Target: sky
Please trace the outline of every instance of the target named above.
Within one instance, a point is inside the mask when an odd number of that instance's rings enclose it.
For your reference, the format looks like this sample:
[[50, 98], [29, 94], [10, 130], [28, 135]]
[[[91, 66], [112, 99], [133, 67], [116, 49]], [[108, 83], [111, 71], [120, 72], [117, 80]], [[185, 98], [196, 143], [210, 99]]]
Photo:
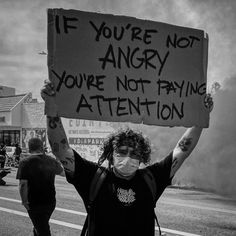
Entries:
[[[216, 81], [221, 85], [221, 89], [213, 95], [214, 105], [210, 120], [210, 127], [204, 131], [197, 146], [189, 159], [184, 164], [184, 168], [177, 174], [176, 183], [180, 182], [205, 188], [224, 194], [228, 194], [236, 198], [236, 186], [234, 182], [236, 178], [236, 147], [235, 143], [236, 137], [236, 128], [235, 123], [236, 111], [235, 107], [236, 93], [236, 0], [230, 0], [105, 0], [68, 0], [64, 1], [56, 0], [0, 0], [0, 85], [15, 87], [17, 93], [33, 92], [33, 97], [40, 99], [40, 90], [43, 84], [44, 80], [48, 78], [47, 65], [47, 56], [38, 54], [42, 51], [47, 52], [47, 8], [62, 8], [130, 16], [187, 27], [201, 29], [209, 34], [209, 46], [207, 82], [209, 89]], [[184, 128], [145, 127], [144, 129], [155, 147], [158, 158], [171, 150], [183, 133]]]

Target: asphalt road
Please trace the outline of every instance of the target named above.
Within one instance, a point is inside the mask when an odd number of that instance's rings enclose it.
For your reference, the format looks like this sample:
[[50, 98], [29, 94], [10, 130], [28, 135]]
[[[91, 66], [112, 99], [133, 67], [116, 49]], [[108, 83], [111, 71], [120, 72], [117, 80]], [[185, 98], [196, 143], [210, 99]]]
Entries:
[[[172, 235], [195, 236], [199, 235], [216, 236], [229, 235], [236, 236], [236, 200], [226, 198], [213, 194], [197, 191], [188, 190], [173, 188], [167, 188], [157, 204], [156, 211], [162, 230], [166, 235]], [[72, 236], [79, 235], [86, 216], [82, 201], [72, 185], [68, 184], [64, 177], [57, 176], [56, 180], [57, 200], [57, 206], [51, 218], [51, 227], [52, 235], [65, 236]], [[21, 204], [18, 189], [18, 182], [15, 178], [16, 172], [14, 168], [11, 173], [3, 179], [7, 182], [7, 186], [0, 186], [0, 236], [22, 236], [31, 235], [32, 225], [23, 206]], [[158, 230], [155, 234], [158, 235]]]

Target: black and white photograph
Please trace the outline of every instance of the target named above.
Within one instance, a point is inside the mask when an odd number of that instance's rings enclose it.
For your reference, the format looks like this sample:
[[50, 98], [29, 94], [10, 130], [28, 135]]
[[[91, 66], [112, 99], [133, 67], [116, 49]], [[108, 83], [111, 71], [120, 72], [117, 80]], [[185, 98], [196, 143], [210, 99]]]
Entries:
[[236, 1], [230, 0], [72, 0], [0, 0], [0, 236], [152, 236], [236, 236], [236, 125]]

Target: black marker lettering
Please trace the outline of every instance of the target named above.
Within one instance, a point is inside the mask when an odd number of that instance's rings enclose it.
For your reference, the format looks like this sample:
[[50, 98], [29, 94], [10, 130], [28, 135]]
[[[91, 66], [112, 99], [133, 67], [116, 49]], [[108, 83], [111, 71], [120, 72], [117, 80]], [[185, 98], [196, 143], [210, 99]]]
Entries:
[[113, 116], [112, 107], [111, 101], [112, 103], [112, 101], [116, 101], [118, 99], [114, 98], [103, 98], [103, 101], [108, 102], [109, 106], [109, 111], [111, 116]]
[[[116, 67], [116, 61], [113, 49], [113, 46], [110, 44], [106, 53], [105, 57], [103, 58], [99, 58], [99, 61], [103, 62], [102, 63], [102, 69], [105, 69], [107, 63], [111, 63], [115, 69]], [[112, 58], [109, 58], [110, 57]]]
[[62, 75], [60, 77], [53, 69], [52, 71], [53, 73], [56, 77], [57, 78], [59, 79], [59, 84], [57, 86], [56, 91], [59, 92], [61, 88], [61, 86], [65, 77], [66, 73], [66, 71], [63, 71]]
[[60, 34], [60, 30], [59, 17], [57, 14], [55, 17], [55, 25], [57, 34]]
[[87, 108], [91, 111], [89, 112], [93, 112], [93, 111], [91, 107], [93, 106], [89, 104], [86, 99], [84, 95], [82, 94], [80, 98], [79, 103], [77, 107], [76, 112], [80, 113], [78, 112], [80, 112], [80, 108]]
[[91, 96], [90, 98], [91, 100], [96, 99], [97, 103], [97, 106], [100, 117], [102, 115], [101, 106], [100, 99], [104, 100], [102, 99], [105, 98], [101, 95], [97, 95], [95, 96]]
[[152, 41], [147, 39], [149, 39], [153, 36], [151, 34], [157, 33], [158, 31], [154, 29], [146, 29], [143, 37], [143, 40], [145, 44], [150, 44], [151, 42]]
[[64, 16], [63, 15], [64, 28], [64, 32], [67, 34], [68, 33], [68, 29], [77, 29], [77, 26], [73, 25], [69, 25], [69, 22], [73, 22], [78, 21], [78, 19], [74, 17], [72, 18]]
[[118, 30], [116, 26], [114, 28], [114, 38], [118, 41], [119, 41], [123, 38], [124, 32], [124, 27], [121, 27], [121, 30], [118, 36]]
[[165, 55], [163, 59], [163, 61], [159, 54], [157, 51], [157, 55], [161, 65], [159, 70], [158, 75], [159, 77], [161, 74], [163, 69], [168, 57], [170, 52], [168, 51]]
[[136, 27], [132, 27], [132, 30], [131, 41], [137, 40], [141, 40], [143, 39], [139, 36], [142, 30], [140, 29], [142, 28]]
[[140, 99], [138, 96], [137, 99], [136, 106], [131, 99], [128, 99], [129, 114], [130, 112], [131, 116], [133, 114], [132, 107], [133, 107], [138, 115], [142, 114], [141, 113], [140, 110]]
[[98, 29], [95, 24], [91, 21], [89, 21], [89, 22], [95, 30], [96, 31], [96, 35], [95, 40], [98, 41], [99, 41], [102, 31], [103, 27], [105, 26], [105, 22], [102, 22], [102, 23]]
[[143, 65], [144, 61], [144, 59], [140, 58], [135, 58], [137, 62], [138, 61], [141, 63], [135, 64], [134, 63], [135, 59], [134, 61], [134, 55], [136, 55], [136, 51], [137, 52], [141, 49], [138, 47], [136, 47], [133, 51], [130, 58], [131, 63], [132, 67], [137, 69], [141, 67]]
[[174, 48], [182, 48], [193, 47], [193, 43], [196, 41], [200, 41], [200, 39], [194, 36], [181, 37], [178, 38], [177, 34], [175, 32], [174, 37], [175, 38], [171, 38], [171, 36], [169, 35], [167, 36], [166, 45], [168, 49], [171, 45]]
[[150, 113], [149, 106], [157, 103], [154, 101], [148, 101], [146, 97], [145, 101], [140, 103], [140, 105], [141, 105], [146, 107], [146, 110], [149, 117], [150, 115]]
[[[123, 110], [127, 110], [126, 109], [126, 106], [122, 106], [121, 103], [128, 101], [127, 100], [126, 98], [122, 98], [118, 97], [117, 103], [117, 107], [116, 112], [117, 116], [121, 116], [128, 115], [128, 112], [126, 111]], [[125, 111], [124, 112], [123, 112], [121, 111]]]

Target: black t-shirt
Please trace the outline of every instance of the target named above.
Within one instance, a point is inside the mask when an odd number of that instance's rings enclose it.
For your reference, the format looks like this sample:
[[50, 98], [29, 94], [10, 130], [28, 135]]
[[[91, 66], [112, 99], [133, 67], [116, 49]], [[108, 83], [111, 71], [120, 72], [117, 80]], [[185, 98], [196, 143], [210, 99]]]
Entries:
[[[107, 171], [107, 176], [102, 186], [94, 203], [95, 217], [95, 235], [98, 236], [122, 236], [154, 236], [154, 226], [155, 224], [153, 212], [153, 203], [152, 196], [146, 182], [138, 170], [135, 175], [131, 180], [127, 180], [116, 177], [112, 171]], [[86, 206], [88, 202], [89, 191], [91, 182], [98, 167], [97, 164], [84, 159], [74, 152], [75, 158], [75, 172], [72, 178], [68, 175], [67, 176], [68, 182], [72, 183], [82, 198]], [[172, 158], [172, 153], [161, 161], [147, 167], [153, 174], [156, 181], [158, 198], [160, 197], [166, 187], [171, 184], [170, 173]]]
[[16, 177], [18, 179], [23, 179], [28, 180], [28, 199], [30, 207], [35, 206], [52, 204], [56, 202], [55, 195], [55, 188], [54, 184], [55, 180], [55, 175], [61, 173], [63, 169], [60, 164], [55, 158], [45, 155], [32, 155], [25, 158], [20, 161]]

